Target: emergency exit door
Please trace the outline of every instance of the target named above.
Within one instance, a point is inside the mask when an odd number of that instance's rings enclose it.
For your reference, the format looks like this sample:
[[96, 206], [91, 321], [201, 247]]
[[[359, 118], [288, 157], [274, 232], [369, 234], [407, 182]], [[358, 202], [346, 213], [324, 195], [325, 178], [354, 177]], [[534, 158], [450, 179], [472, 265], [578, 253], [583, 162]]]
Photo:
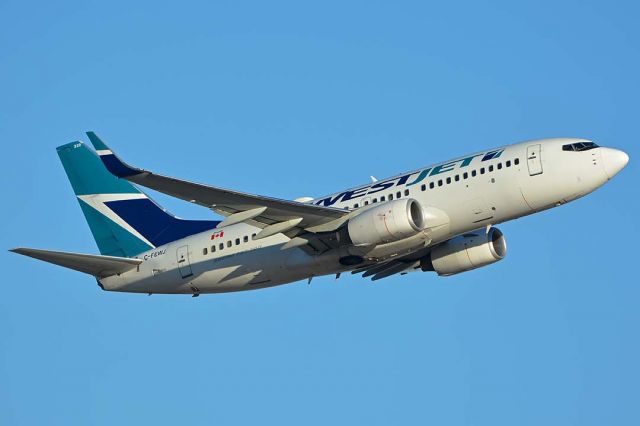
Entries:
[[187, 245], [177, 248], [177, 262], [181, 277], [186, 278], [193, 275], [189, 259], [188, 249]]
[[527, 163], [530, 176], [538, 175], [543, 173], [541, 158], [541, 145], [539, 144], [528, 146], [527, 151]]

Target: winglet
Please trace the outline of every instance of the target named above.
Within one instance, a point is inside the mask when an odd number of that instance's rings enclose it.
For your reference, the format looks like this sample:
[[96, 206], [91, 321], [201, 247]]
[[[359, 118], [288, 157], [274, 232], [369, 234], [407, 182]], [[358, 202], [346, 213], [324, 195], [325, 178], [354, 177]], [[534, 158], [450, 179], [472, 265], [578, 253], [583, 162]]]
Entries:
[[123, 161], [93, 132], [89, 131], [87, 135], [90, 141], [96, 150], [97, 153], [107, 169], [114, 175], [121, 178], [125, 178], [131, 176], [144, 172], [144, 170], [132, 167]]
[[110, 150], [108, 146], [98, 137], [96, 133], [92, 131], [91, 131], [86, 132], [86, 133], [95, 149], [98, 151]]

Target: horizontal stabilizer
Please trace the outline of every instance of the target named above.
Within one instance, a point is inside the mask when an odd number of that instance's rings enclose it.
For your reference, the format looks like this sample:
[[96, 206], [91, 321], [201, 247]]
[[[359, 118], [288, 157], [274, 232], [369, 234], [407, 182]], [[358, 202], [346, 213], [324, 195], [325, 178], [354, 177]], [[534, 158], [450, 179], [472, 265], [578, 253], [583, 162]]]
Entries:
[[113, 275], [123, 273], [136, 267], [144, 261], [140, 259], [99, 255], [85, 254], [25, 248], [15, 248], [10, 251], [68, 268], [92, 275], [98, 278], [102, 278]]

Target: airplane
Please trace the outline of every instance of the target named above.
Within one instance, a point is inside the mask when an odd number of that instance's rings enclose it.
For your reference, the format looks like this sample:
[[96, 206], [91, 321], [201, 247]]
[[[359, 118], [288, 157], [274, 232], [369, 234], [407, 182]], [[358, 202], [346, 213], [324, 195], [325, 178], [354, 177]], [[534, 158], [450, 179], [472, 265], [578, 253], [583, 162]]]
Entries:
[[[80, 140], [57, 147], [57, 152], [99, 249], [100, 255], [22, 248], [16, 248], [11, 251], [92, 275], [104, 291], [153, 294], [203, 294], [259, 289], [327, 275], [337, 275], [348, 272], [375, 280], [416, 271], [431, 271], [440, 276], [449, 276], [489, 265], [503, 259], [507, 252], [506, 238], [495, 225], [565, 204], [588, 194], [608, 182], [627, 165], [630, 157], [623, 151], [598, 145], [590, 140], [578, 138], [557, 138], [533, 140], [478, 152], [383, 179], [372, 178], [370, 183], [318, 198], [304, 197], [292, 201], [240, 192], [174, 178], [131, 166], [122, 160], [93, 132], [86, 133], [95, 151]], [[139, 185], [207, 208], [223, 216], [222, 220], [186, 220], [172, 215], [140, 190]]]

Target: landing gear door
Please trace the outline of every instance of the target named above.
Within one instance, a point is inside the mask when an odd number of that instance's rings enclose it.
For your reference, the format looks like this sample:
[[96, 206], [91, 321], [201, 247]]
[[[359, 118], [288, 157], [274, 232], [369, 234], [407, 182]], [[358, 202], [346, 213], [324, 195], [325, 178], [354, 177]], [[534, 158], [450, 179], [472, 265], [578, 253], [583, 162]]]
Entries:
[[541, 145], [539, 144], [527, 146], [527, 163], [530, 176], [538, 175], [543, 173], [541, 158]]
[[182, 278], [186, 278], [193, 275], [189, 259], [188, 246], [186, 245], [178, 248], [177, 251], [177, 262], [180, 274]]

